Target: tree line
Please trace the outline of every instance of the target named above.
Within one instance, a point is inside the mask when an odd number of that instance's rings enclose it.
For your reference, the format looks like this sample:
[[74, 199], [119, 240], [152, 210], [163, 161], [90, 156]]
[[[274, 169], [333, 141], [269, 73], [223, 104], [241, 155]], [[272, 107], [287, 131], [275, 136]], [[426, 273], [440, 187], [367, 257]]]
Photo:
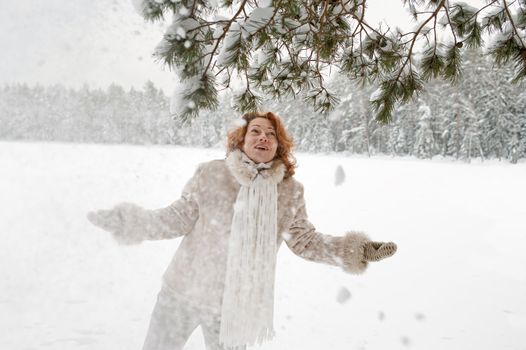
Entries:
[[[422, 158], [441, 156], [465, 160], [497, 158], [515, 162], [526, 157], [526, 94], [524, 86], [509, 84], [514, 72], [505, 68], [497, 70], [476, 52], [465, 58], [466, 69], [462, 80], [455, 85], [442, 81], [433, 81], [424, 93], [411, 103], [397, 106], [390, 124], [378, 123], [368, 103], [375, 88], [356, 85], [343, 76], [334, 76], [329, 87], [342, 97], [341, 103], [326, 116], [315, 112], [300, 99], [285, 101], [266, 101], [262, 109], [275, 111], [282, 116], [296, 143], [296, 150], [310, 152], [344, 152], [352, 154], [407, 156]], [[0, 87], [0, 139], [101, 143], [166, 144], [206, 147], [224, 147], [226, 133], [240, 113], [231, 107], [232, 95], [225, 93], [220, 96], [220, 108], [213, 112], [202, 113], [191, 121], [184, 122], [171, 114], [170, 98], [149, 81], [141, 90], [135, 89], [126, 90], [116, 84], [104, 89], [91, 89], [86, 86], [73, 90], [60, 85], [45, 86], [39, 85], [11, 84]]]

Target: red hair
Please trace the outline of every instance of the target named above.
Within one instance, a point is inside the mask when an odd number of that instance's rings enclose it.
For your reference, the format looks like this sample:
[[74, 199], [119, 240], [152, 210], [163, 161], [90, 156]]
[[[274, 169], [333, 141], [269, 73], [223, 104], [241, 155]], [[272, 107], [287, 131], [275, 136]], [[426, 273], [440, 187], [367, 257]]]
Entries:
[[230, 131], [227, 136], [227, 154], [236, 149], [242, 150], [244, 143], [244, 139], [250, 122], [257, 118], [263, 118], [269, 120], [272, 124], [275, 130], [278, 144], [276, 154], [274, 159], [280, 159], [286, 167], [285, 179], [295, 174], [296, 160], [292, 154], [292, 150], [294, 145], [292, 138], [287, 132], [283, 123], [277, 115], [271, 112], [251, 112], [243, 115], [242, 118], [245, 122], [243, 126], [238, 127]]

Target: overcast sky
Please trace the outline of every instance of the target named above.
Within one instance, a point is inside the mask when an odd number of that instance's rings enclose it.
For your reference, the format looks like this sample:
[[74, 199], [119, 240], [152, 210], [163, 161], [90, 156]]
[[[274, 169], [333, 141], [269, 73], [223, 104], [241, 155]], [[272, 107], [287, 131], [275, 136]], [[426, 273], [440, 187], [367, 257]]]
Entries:
[[61, 83], [70, 86], [79, 86], [86, 82], [90, 86], [104, 87], [113, 82], [123, 85], [140, 87], [149, 79], [166, 88], [171, 85], [174, 76], [153, 61], [151, 53], [162, 36], [164, 25], [147, 23], [136, 13], [129, 0], [77, 0], [73, 1], [55, 0], [20, 0], [4, 2], [0, 14], [0, 83], [21, 81], [32, 83], [39, 82], [44, 84]]
[[[161, 39], [166, 23], [146, 23], [134, 10], [130, 0], [76, 0], [72, 1], [58, 0], [19, 0], [15, 1], [3, 1], [0, 13], [0, 84], [18, 82], [49, 84], [60, 83], [67, 86], [78, 87], [85, 83], [92, 87], [105, 87], [114, 82], [128, 88], [132, 86], [139, 88], [148, 80], [152, 80], [155, 84], [169, 92], [175, 84], [175, 76], [160, 64], [155, 62], [151, 55], [156, 45]], [[386, 16], [390, 22], [401, 23], [409, 21], [403, 9], [401, 0], [369, 0], [370, 22], [375, 23]]]

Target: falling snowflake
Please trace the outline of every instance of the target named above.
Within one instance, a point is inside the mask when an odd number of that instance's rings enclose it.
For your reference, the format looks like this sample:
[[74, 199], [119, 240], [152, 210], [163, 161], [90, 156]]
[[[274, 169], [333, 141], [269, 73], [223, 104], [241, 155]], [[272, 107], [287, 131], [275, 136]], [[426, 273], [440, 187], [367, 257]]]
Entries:
[[347, 288], [343, 287], [342, 286], [338, 292], [336, 299], [338, 303], [343, 304], [347, 302], [351, 297], [351, 293], [350, 292]]
[[425, 315], [422, 313], [416, 313], [415, 315], [415, 319], [419, 321], [423, 321], [425, 319]]
[[411, 342], [409, 338], [410, 337], [404, 336], [401, 339], [401, 343], [405, 346], [410, 346], [411, 344]]
[[335, 186], [338, 186], [344, 183], [345, 181], [345, 173], [342, 166], [340, 165], [337, 166], [335, 173]]

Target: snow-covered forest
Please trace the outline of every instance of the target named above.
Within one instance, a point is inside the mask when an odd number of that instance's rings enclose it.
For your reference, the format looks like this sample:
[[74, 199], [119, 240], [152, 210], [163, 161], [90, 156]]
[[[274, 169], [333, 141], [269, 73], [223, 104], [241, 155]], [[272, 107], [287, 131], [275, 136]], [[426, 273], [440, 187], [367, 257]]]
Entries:
[[[296, 141], [297, 150], [311, 152], [344, 152], [354, 154], [375, 155], [379, 154], [400, 156], [411, 155], [421, 158], [442, 156], [465, 160], [496, 158], [515, 162], [526, 157], [526, 91], [523, 86], [509, 83], [512, 74], [511, 69], [496, 69], [478, 53], [473, 52], [465, 59], [466, 67], [463, 79], [457, 85], [436, 81], [412, 103], [398, 107], [390, 124], [381, 125], [374, 118], [368, 105], [372, 89], [353, 85], [343, 76], [334, 77], [330, 88], [343, 97], [340, 105], [328, 115], [317, 114], [300, 99], [283, 102], [268, 101], [264, 107], [281, 114]], [[170, 144], [207, 147], [222, 146], [227, 129], [239, 114], [231, 108], [231, 95], [223, 94], [220, 108], [214, 113], [203, 113], [189, 125], [171, 116], [169, 97], [149, 81], [141, 90], [133, 89], [127, 90], [116, 84], [104, 89], [92, 89], [87, 86], [80, 89], [66, 88], [60, 85], [49, 86], [17, 84], [4, 85], [0, 90], [0, 138], [6, 140], [32, 140], [101, 143]]]

